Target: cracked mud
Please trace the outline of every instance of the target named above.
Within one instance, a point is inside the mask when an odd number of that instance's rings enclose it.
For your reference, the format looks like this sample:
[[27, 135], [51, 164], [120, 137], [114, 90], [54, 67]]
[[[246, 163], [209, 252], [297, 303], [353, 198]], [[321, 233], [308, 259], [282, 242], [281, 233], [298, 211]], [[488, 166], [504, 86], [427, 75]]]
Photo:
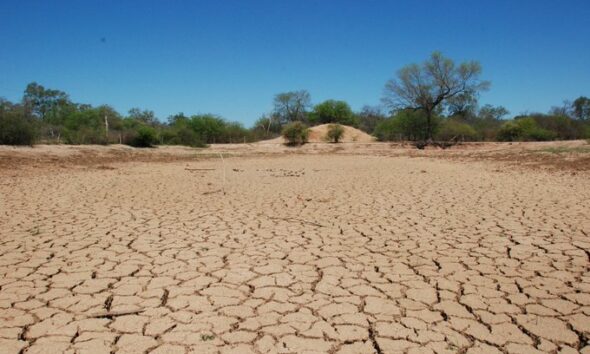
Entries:
[[223, 187], [220, 161], [128, 163], [107, 168], [0, 177], [0, 352], [5, 353], [518, 353], [590, 353], [590, 182], [586, 175], [564, 175], [534, 171], [495, 171], [493, 164], [398, 157], [293, 155], [282, 157], [227, 158], [227, 181]]

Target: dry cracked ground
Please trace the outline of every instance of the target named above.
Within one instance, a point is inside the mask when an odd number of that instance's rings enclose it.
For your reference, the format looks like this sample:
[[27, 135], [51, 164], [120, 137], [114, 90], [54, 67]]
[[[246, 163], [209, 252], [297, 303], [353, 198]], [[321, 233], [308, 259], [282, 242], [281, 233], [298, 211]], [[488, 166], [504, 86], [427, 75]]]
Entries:
[[0, 176], [0, 353], [461, 353], [590, 353], [590, 181], [587, 175], [499, 168], [493, 162], [463, 162], [426, 158], [323, 155], [291, 155], [280, 157], [226, 158], [225, 184], [220, 160], [128, 163], [92, 168]]

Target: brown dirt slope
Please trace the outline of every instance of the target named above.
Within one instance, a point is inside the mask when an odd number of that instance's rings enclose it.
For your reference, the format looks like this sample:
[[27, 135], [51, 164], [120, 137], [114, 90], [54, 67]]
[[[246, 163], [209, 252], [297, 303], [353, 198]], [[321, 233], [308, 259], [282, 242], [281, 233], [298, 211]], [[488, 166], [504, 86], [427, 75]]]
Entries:
[[[344, 129], [344, 135], [340, 142], [356, 142], [361, 143], [374, 142], [376, 138], [360, 130], [350, 126], [342, 125]], [[316, 126], [310, 128], [309, 142], [316, 143], [326, 142], [325, 137], [328, 131], [330, 124], [324, 124]], [[270, 140], [263, 141], [260, 143], [283, 143], [286, 141], [281, 137]]]

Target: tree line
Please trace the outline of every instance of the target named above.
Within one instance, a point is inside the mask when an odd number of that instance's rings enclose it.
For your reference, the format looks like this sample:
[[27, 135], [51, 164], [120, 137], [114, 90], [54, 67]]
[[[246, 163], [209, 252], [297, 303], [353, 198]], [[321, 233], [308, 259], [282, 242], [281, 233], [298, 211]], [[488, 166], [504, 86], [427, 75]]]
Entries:
[[215, 114], [186, 115], [180, 112], [164, 120], [157, 119], [153, 111], [134, 108], [122, 115], [109, 105], [95, 106], [73, 102], [67, 93], [59, 90], [46, 88], [35, 82], [28, 84], [19, 103], [0, 98], [0, 144], [17, 145], [32, 145], [38, 143], [92, 144], [126, 144], [139, 147], [147, 147], [160, 144], [202, 147], [214, 143], [246, 143], [279, 136], [286, 126], [293, 123], [309, 126], [331, 123], [353, 126], [373, 135], [380, 141], [448, 142], [459, 141], [540, 141], [590, 138], [590, 98], [581, 96], [572, 101], [567, 101], [545, 113], [523, 114], [508, 118], [509, 113], [503, 106], [479, 105], [478, 99], [479, 93], [490, 88], [490, 82], [480, 79], [482, 69], [478, 62], [470, 61], [458, 64], [436, 51], [422, 64], [411, 64], [398, 71], [396, 77], [386, 82], [381, 106], [366, 106], [356, 113], [346, 101], [332, 99], [313, 105], [309, 92], [305, 90], [291, 91], [274, 95], [272, 112], [263, 115], [248, 129], [240, 123], [228, 121]]

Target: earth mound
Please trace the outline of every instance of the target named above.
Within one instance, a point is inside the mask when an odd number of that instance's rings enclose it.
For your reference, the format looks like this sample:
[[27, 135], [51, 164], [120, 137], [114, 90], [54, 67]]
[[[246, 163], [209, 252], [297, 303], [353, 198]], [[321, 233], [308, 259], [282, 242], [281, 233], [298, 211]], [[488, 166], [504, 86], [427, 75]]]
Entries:
[[[344, 128], [344, 133], [339, 142], [357, 142], [361, 143], [374, 142], [376, 138], [356, 128], [350, 126], [340, 125]], [[325, 138], [329, 128], [330, 124], [322, 124], [314, 127], [310, 127], [309, 136], [308, 142], [313, 143], [317, 143], [326, 142]], [[283, 137], [279, 137], [274, 139], [262, 141], [262, 143], [285, 143], [285, 139]]]

